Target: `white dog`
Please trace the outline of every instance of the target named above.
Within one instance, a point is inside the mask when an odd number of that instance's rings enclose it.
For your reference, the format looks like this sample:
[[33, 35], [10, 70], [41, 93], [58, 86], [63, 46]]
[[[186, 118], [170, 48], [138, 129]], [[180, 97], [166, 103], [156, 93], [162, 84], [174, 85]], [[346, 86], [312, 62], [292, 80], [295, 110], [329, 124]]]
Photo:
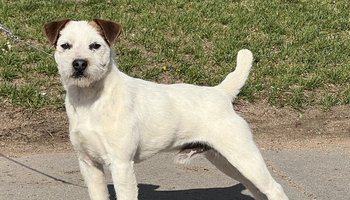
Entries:
[[249, 50], [242, 50], [238, 53], [236, 70], [228, 75], [222, 83], [214, 87], [204, 87], [185, 84], [179, 84], [167, 85], [154, 83], [130, 77], [119, 71], [113, 59], [114, 55], [111, 45], [121, 32], [121, 25], [112, 22], [98, 19], [91, 21], [77, 21], [65, 20], [47, 23], [44, 27], [45, 34], [50, 42], [56, 46], [55, 58], [64, 88], [67, 92], [65, 103], [69, 119], [70, 139], [78, 155], [81, 172], [88, 187], [90, 198], [94, 200], [107, 200], [109, 197], [104, 176], [103, 165], [107, 166], [111, 172], [118, 200], [138, 200], [138, 189], [133, 167], [134, 162], [138, 162], [150, 157], [161, 151], [175, 150], [179, 152], [177, 157], [180, 162], [187, 162], [194, 154], [204, 154], [208, 160], [224, 173], [242, 183], [249, 189], [256, 199], [281, 200], [288, 199], [280, 185], [273, 179], [268, 170], [259, 151], [253, 141], [250, 129], [245, 121], [233, 111], [232, 102], [246, 81], [252, 64], [253, 56]]

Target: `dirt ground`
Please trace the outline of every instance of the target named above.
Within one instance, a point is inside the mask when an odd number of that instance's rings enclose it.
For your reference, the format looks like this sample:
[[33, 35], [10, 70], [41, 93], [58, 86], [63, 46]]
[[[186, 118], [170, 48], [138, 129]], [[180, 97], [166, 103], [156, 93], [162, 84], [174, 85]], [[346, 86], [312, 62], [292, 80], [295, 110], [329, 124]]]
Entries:
[[[320, 148], [325, 150], [329, 148], [339, 148], [342, 150], [350, 150], [350, 105], [344, 106], [338, 106], [327, 111], [323, 111], [318, 108], [308, 108], [302, 111], [298, 111], [290, 108], [276, 108], [263, 103], [250, 104], [250, 103], [239, 102], [234, 105], [236, 111], [247, 120], [253, 131], [255, 139], [260, 148], [270, 150], [279, 150], [289, 148]], [[70, 151], [71, 147], [68, 137], [68, 124], [66, 115], [64, 111], [50, 108], [33, 111], [29, 111], [25, 109], [12, 106], [5, 102], [0, 105], [0, 152], [15, 153], [21, 153]]]

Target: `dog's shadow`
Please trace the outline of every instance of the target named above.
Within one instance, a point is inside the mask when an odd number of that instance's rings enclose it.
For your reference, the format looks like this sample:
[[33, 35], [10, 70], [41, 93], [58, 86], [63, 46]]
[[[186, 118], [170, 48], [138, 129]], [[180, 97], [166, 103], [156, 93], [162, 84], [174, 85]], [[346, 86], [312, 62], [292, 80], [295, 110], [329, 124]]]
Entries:
[[[215, 200], [231, 200], [235, 199], [244, 200], [254, 200], [251, 196], [245, 195], [241, 193], [246, 188], [242, 184], [238, 184], [230, 187], [222, 188], [210, 188], [200, 189], [178, 190], [173, 190], [159, 191], [155, 190], [160, 187], [159, 186], [148, 184], [139, 184], [139, 199], [142, 200]], [[110, 200], [116, 200], [115, 195], [115, 191], [112, 183], [108, 185], [108, 190], [110, 194]]]

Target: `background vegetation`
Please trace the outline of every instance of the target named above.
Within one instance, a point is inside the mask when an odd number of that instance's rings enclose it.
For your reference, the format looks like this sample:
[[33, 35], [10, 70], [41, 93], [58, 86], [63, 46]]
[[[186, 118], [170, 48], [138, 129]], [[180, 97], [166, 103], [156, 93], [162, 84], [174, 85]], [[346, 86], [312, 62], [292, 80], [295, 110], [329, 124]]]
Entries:
[[0, 35], [0, 100], [30, 108], [61, 107], [64, 93], [60, 83], [53, 57], [53, 50], [42, 34], [42, 25], [49, 21], [67, 18], [85, 20], [89, 20], [96, 17], [120, 22], [123, 26], [123, 34], [114, 46], [117, 53], [117, 60], [121, 70], [132, 76], [165, 83], [183, 82], [202, 85], [216, 85], [234, 68], [236, 54], [239, 49], [248, 48], [255, 54], [255, 64], [248, 83], [240, 95], [241, 99], [253, 102], [264, 100], [275, 106], [289, 106], [300, 109], [310, 106], [321, 106], [326, 109], [339, 104], [350, 104], [350, 3], [346, 0], [333, 1], [329, 0], [257, 0], [253, 1], [243, 0], [222, 0], [218, 1], [206, 0], [149, 0], [87, 1], [68, 1], [1, 0], [0, 5], [0, 24], [5, 25], [19, 40], [9, 36], [3, 30]]

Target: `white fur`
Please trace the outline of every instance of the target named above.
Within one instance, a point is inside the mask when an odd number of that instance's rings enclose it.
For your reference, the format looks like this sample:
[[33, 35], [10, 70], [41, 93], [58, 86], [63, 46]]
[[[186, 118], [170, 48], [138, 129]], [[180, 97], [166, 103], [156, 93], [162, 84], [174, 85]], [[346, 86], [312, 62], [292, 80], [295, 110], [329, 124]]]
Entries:
[[[233, 111], [231, 101], [237, 95], [247, 79], [253, 58], [250, 50], [241, 50], [238, 54], [236, 71], [230, 73], [222, 83], [214, 87], [205, 87], [183, 84], [164, 85], [133, 78], [119, 71], [113, 59], [113, 52], [100, 34], [90, 25], [84, 21], [71, 21], [63, 29], [57, 42], [55, 57], [63, 84], [67, 92], [65, 103], [69, 121], [70, 139], [79, 156], [81, 171], [88, 187], [91, 200], [107, 200], [108, 196], [102, 165], [108, 166], [112, 174], [118, 200], [136, 200], [138, 192], [136, 179], [133, 169], [134, 161], [138, 162], [150, 157], [161, 151], [175, 150], [187, 143], [194, 142], [205, 142], [214, 148], [206, 153], [208, 159], [221, 170], [228, 175], [242, 182], [251, 190], [256, 199], [283, 200], [288, 199], [281, 188], [270, 175], [258, 150], [253, 142], [250, 130], [246, 122]], [[87, 59], [89, 64], [86, 70], [85, 78], [76, 79], [72, 77], [72, 63], [73, 59]], [[87, 47], [94, 42], [101, 44], [101, 48], [97, 50], [91, 50]], [[64, 50], [59, 46], [67, 42], [73, 45], [70, 50]]]

